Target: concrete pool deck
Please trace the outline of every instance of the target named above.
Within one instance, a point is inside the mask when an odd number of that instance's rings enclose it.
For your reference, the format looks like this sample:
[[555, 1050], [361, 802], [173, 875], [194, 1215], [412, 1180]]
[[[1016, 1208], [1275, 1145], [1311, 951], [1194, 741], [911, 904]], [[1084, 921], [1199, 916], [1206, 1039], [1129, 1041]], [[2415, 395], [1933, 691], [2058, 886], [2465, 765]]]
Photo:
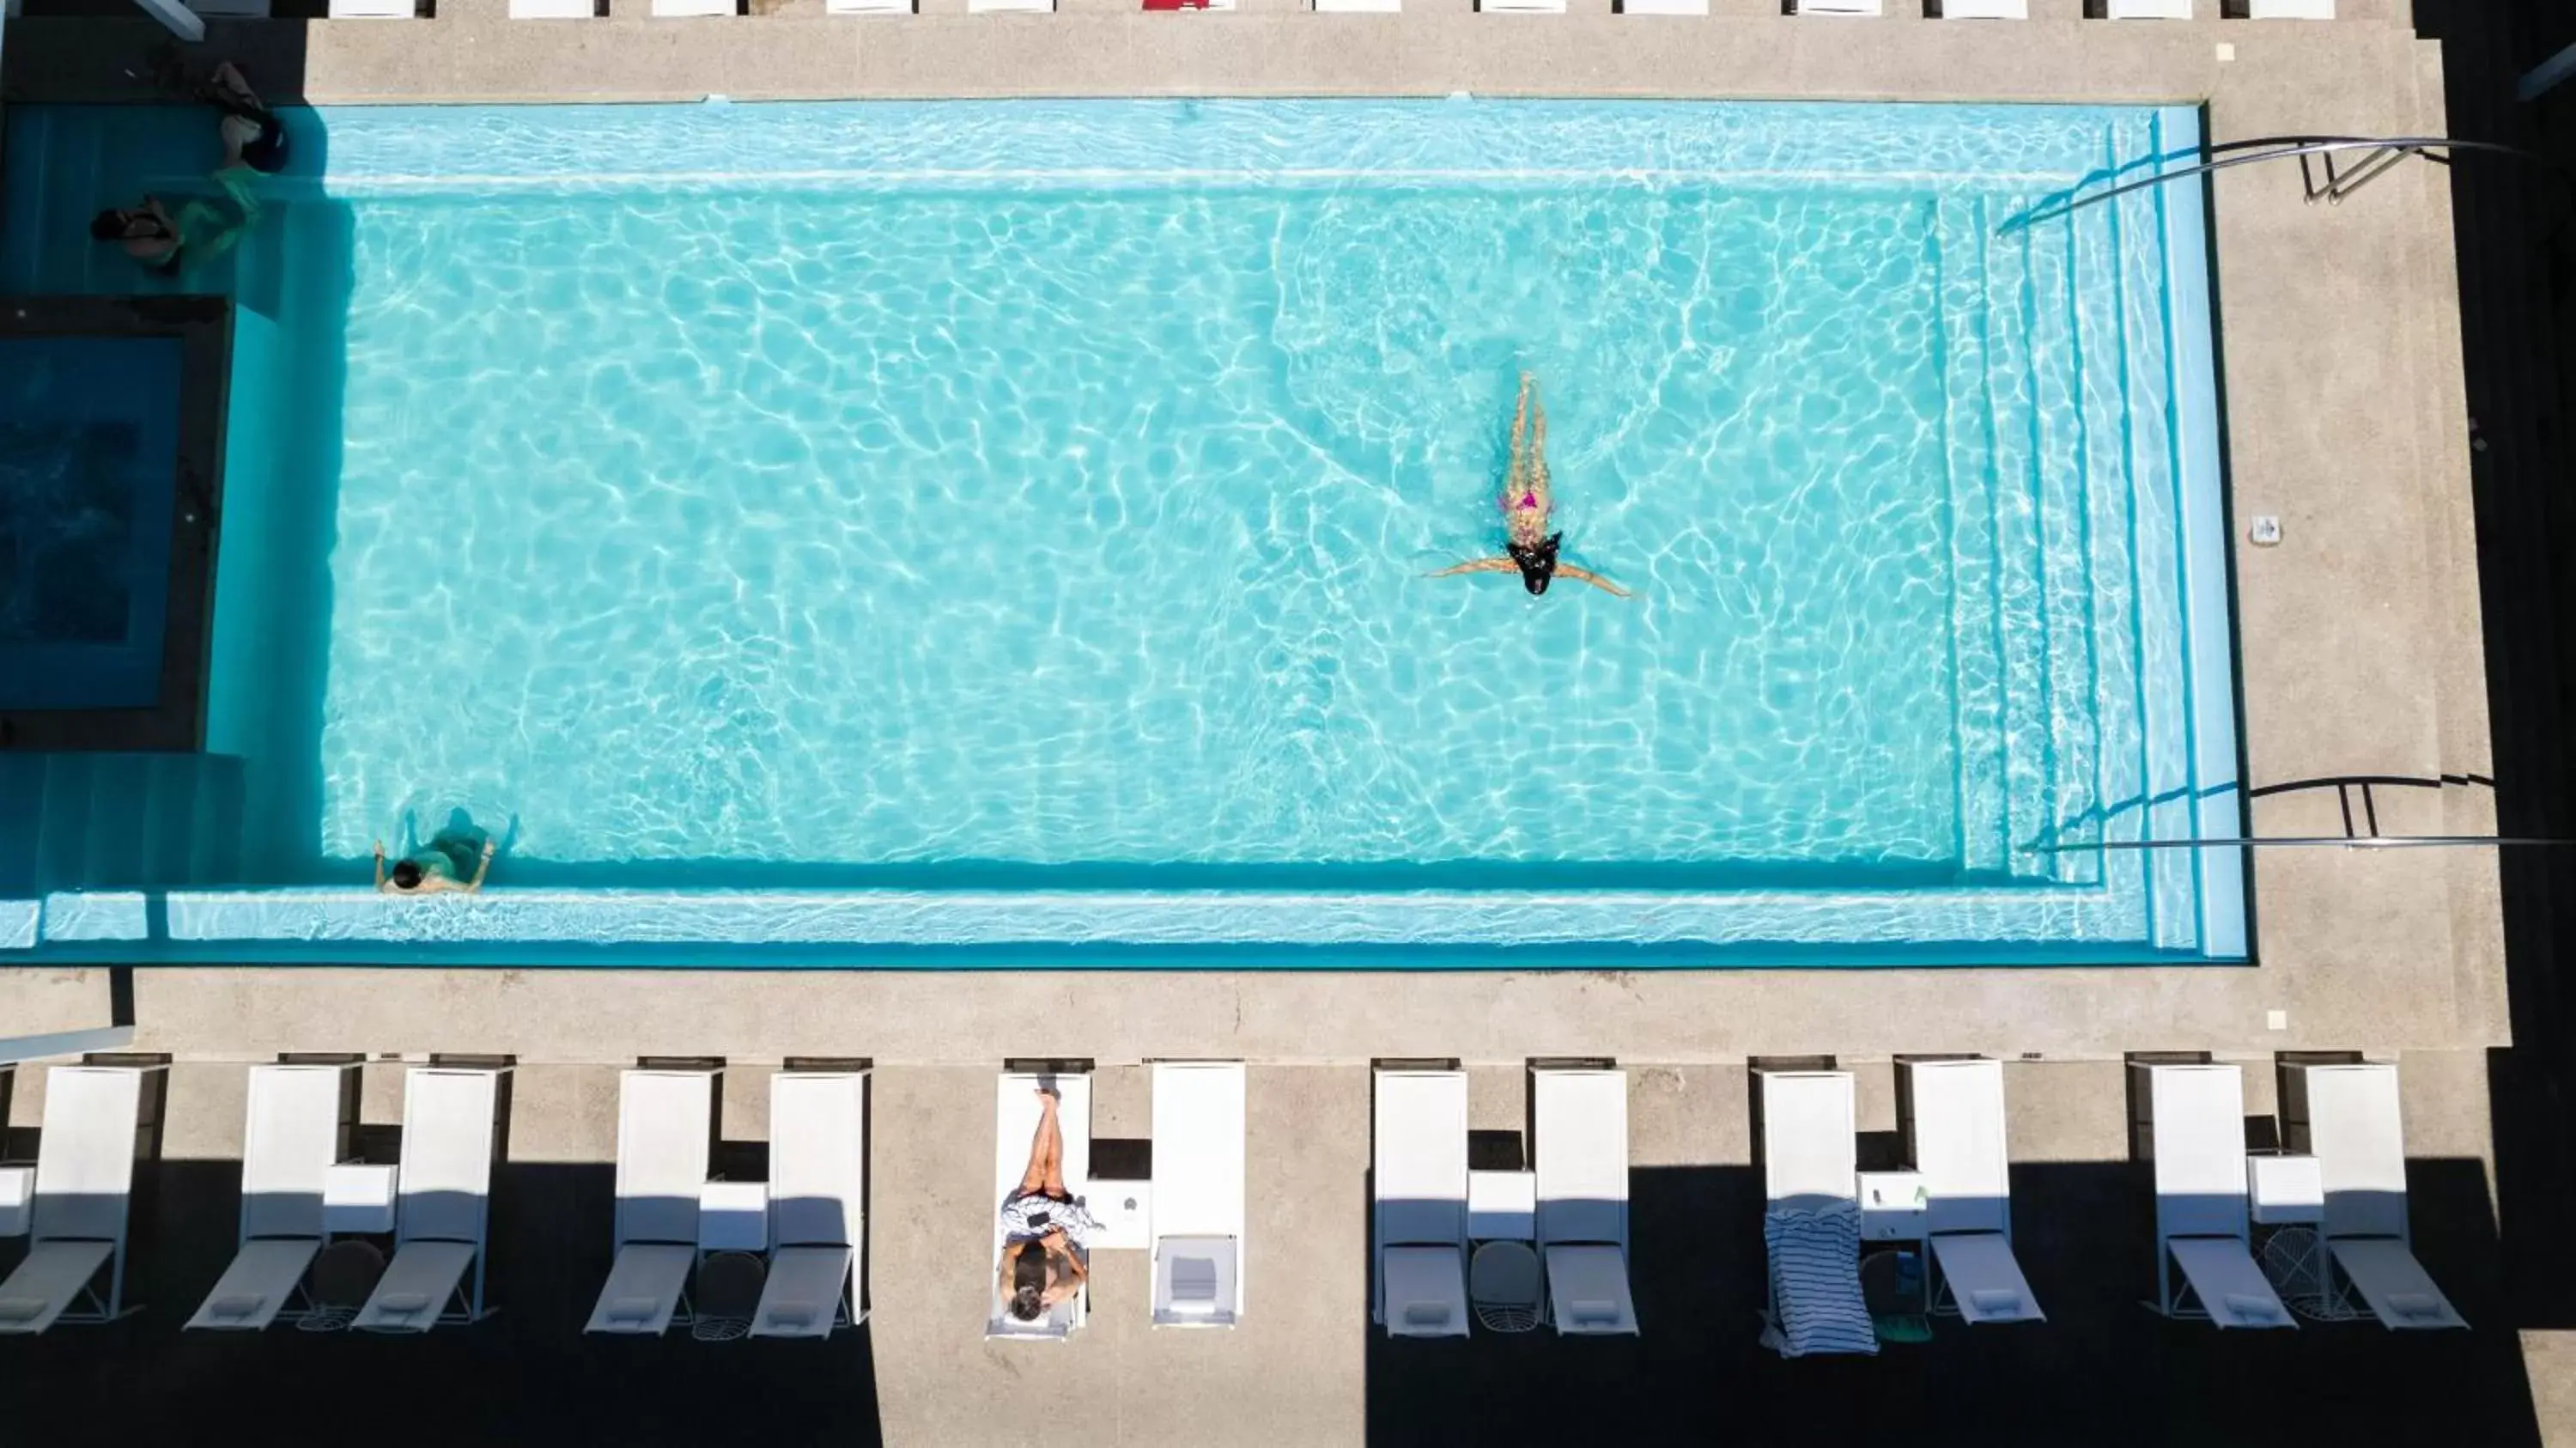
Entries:
[[[1746, 1157], [1741, 1064], [1750, 1054], [1969, 1051], [2046, 1061], [2014, 1069], [2015, 1158], [2082, 1165], [2118, 1159], [2119, 1052], [2135, 1049], [2406, 1051], [2412, 1153], [2482, 1162], [2487, 1132], [2479, 1052], [2508, 1038], [2496, 868], [2490, 851], [2266, 850], [2255, 863], [2256, 967], [1903, 970], [1602, 973], [942, 973], [153, 968], [133, 972], [134, 1046], [198, 1063], [171, 1086], [178, 1154], [221, 1157], [239, 1130], [239, 1063], [291, 1050], [515, 1053], [523, 1063], [513, 1161], [597, 1164], [609, 1155], [615, 1065], [641, 1054], [867, 1055], [879, 1063], [873, 1363], [888, 1440], [977, 1443], [1040, 1421], [1023, 1398], [1056, 1405], [1051, 1430], [1136, 1442], [1424, 1440], [1380, 1416], [1385, 1367], [1364, 1320], [1367, 1059], [1452, 1055], [1510, 1076], [1529, 1055], [1613, 1055], [1632, 1067], [1639, 1169], [1740, 1171]], [[1564, 17], [1485, 16], [1414, 0], [1400, 17], [1314, 16], [1251, 0], [1240, 15], [1144, 15], [1078, 0], [1053, 17], [964, 16], [952, 0], [907, 19], [827, 20], [814, 0], [724, 21], [650, 21], [619, 0], [612, 19], [510, 23], [499, 0], [444, 0], [436, 21], [210, 23], [210, 49], [243, 56], [271, 91], [326, 102], [1136, 94], [1546, 94], [1929, 100], [2207, 101], [2213, 141], [2286, 133], [2441, 135], [2439, 57], [2385, 7], [2346, 0], [2334, 24], [2093, 22], [2050, 0], [2026, 24], [1794, 19], [1728, 0], [1706, 21], [1614, 16], [1597, 0]], [[2256, 786], [2358, 773], [2431, 779], [2490, 774], [2448, 180], [2434, 166], [2405, 166], [2340, 207], [2305, 206], [2291, 166], [2222, 172], [2212, 197], [2249, 781]], [[1108, 1266], [1093, 1327], [1060, 1359], [985, 1348], [957, 1300], [977, 1277], [990, 1070], [1004, 1055], [1094, 1057], [1104, 1068], [1103, 1133], [1142, 1135], [1141, 1060], [1216, 1055], [1254, 1061], [1255, 1231], [1299, 1255], [1251, 1267], [1252, 1323], [1232, 1337], [1146, 1333], [1135, 1265]], [[139, 99], [133, 68], [159, 35], [146, 21], [36, 18], [8, 29], [7, 99]], [[108, 1016], [108, 970], [0, 971], [0, 1019], [25, 1032], [96, 1025]], [[2384, 833], [2490, 833], [2495, 813], [2485, 788], [2378, 791]], [[2256, 834], [2341, 834], [2339, 798], [2331, 789], [2257, 800]], [[2124, 1237], [2087, 1296], [2126, 1303], [2148, 1250]], [[1735, 1344], [1750, 1277], [1706, 1324], [1662, 1338]], [[2134, 1362], [2135, 1344], [2105, 1337], [2031, 1369]], [[2254, 514], [2282, 518], [2278, 548], [2241, 545]], [[546, 1280], [588, 1305], [587, 1267]], [[165, 1338], [183, 1309], [176, 1286], [153, 1310]], [[583, 1221], [580, 1251], [604, 1248], [604, 1223]]]

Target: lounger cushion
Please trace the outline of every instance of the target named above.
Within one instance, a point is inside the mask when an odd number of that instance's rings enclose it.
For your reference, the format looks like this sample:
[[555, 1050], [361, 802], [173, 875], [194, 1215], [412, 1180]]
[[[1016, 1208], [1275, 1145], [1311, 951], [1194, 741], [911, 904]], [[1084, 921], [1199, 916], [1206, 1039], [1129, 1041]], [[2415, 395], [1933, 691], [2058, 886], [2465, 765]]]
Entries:
[[1858, 1272], [1860, 1210], [1855, 1202], [1831, 1202], [1814, 1209], [1775, 1207], [1765, 1215], [1765, 1233], [1775, 1318], [1764, 1340], [1785, 1358], [1825, 1353], [1875, 1354], [1878, 1341], [1864, 1300]]
[[695, 1256], [694, 1249], [676, 1244], [631, 1244], [620, 1249], [585, 1332], [657, 1336], [669, 1327], [682, 1297]]
[[2172, 1239], [2165, 1245], [2211, 1320], [2222, 1328], [2296, 1328], [2297, 1324], [2253, 1260], [2245, 1243], [2233, 1237]]
[[749, 1334], [766, 1337], [826, 1337], [837, 1325], [852, 1264], [852, 1251], [842, 1247], [799, 1246], [783, 1248], [774, 1254]]
[[1463, 1254], [1458, 1248], [1413, 1246], [1385, 1248], [1381, 1262], [1386, 1328], [1390, 1336], [1465, 1336], [1469, 1331]]
[[0, 1333], [42, 1333], [80, 1297], [113, 1254], [113, 1245], [102, 1241], [38, 1241], [5, 1281], [0, 1281]]
[[1158, 1326], [1228, 1326], [1233, 1324], [1241, 1303], [1238, 1277], [1240, 1244], [1233, 1238], [1195, 1237], [1161, 1237], [1155, 1246], [1154, 1321]]
[[370, 1299], [351, 1324], [360, 1330], [425, 1332], [435, 1325], [449, 1299], [455, 1295], [477, 1251], [471, 1243], [415, 1241], [400, 1246]]
[[2045, 1320], [2006, 1238], [1997, 1232], [1937, 1234], [1929, 1242], [1937, 1267], [1962, 1318], [1970, 1324]]
[[197, 1313], [187, 1322], [186, 1328], [254, 1331], [268, 1328], [286, 1302], [294, 1296], [322, 1244], [318, 1238], [257, 1239], [244, 1243]]
[[1554, 1318], [1559, 1334], [1634, 1334], [1638, 1331], [1623, 1250], [1611, 1245], [1551, 1245], [1544, 1250], [1549, 1296], [1555, 1305]]
[[2335, 1261], [2377, 1318], [2389, 1329], [2423, 1330], [2467, 1327], [2467, 1323], [2458, 1315], [2402, 1240], [2394, 1238], [2332, 1239], [2330, 1246]]

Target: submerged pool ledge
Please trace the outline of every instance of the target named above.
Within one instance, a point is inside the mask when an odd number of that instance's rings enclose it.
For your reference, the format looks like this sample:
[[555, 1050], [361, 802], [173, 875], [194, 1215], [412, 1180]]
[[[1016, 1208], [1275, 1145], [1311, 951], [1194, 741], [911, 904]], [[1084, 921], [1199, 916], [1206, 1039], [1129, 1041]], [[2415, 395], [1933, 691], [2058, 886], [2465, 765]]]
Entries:
[[[2094, 886], [1880, 893], [1779, 891], [1698, 895], [1655, 892], [1099, 892], [495, 890], [481, 895], [399, 899], [361, 888], [56, 893], [42, 901], [40, 929], [5, 937], [12, 948], [82, 957], [110, 945], [124, 958], [310, 958], [314, 946], [350, 962], [409, 959], [418, 948], [508, 947], [457, 959], [522, 962], [557, 952], [680, 947], [742, 952], [712, 962], [761, 967], [772, 948], [917, 949], [1037, 946], [1197, 948], [1521, 950], [1530, 947], [1707, 952], [1707, 965], [1748, 964], [1792, 956], [1822, 963], [1847, 950], [1857, 964], [1884, 958], [1994, 957], [1997, 944], [2030, 963], [2100, 959], [2136, 900]], [[2170, 961], [2176, 955], [2132, 946], [2120, 958]]]

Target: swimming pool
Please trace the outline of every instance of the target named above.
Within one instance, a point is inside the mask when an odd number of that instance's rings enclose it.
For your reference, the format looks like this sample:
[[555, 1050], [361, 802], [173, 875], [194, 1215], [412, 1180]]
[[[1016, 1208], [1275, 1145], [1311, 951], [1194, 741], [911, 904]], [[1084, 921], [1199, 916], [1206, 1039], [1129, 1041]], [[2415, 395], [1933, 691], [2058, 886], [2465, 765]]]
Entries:
[[[1044, 962], [1158, 951], [1363, 962], [2234, 959], [2245, 955], [2243, 864], [2229, 852], [2109, 853], [2089, 841], [2239, 834], [2232, 666], [2200, 195], [2172, 186], [2020, 231], [2005, 222], [2083, 178], [2197, 152], [2197, 115], [2181, 109], [1457, 102], [1120, 102], [347, 109], [295, 116], [306, 177], [280, 182], [260, 234], [203, 276], [241, 299], [208, 747], [242, 758], [249, 809], [240, 880], [170, 892], [151, 946], [219, 954], [901, 960], [925, 948]], [[1637, 595], [1428, 573], [1493, 552], [1515, 378], [1538, 377], [1566, 555]], [[191, 165], [196, 119], [146, 108], [13, 111], [9, 184], [16, 201], [29, 148], [79, 146], [161, 186]], [[492, 895], [473, 902], [385, 902], [361, 890], [371, 840], [423, 838], [459, 814], [508, 839]], [[114, 259], [24, 232], [0, 242], [0, 277], [73, 289], [135, 285]], [[46, 900], [43, 940], [62, 950], [135, 934], [130, 899], [66, 890]]]

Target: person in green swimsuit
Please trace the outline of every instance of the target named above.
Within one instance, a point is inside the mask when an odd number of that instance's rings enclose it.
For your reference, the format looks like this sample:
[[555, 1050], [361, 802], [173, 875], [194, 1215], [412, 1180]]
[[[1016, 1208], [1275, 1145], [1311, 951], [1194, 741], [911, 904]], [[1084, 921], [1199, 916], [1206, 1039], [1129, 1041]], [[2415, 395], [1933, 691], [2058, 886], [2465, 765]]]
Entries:
[[191, 199], [181, 204], [174, 216], [157, 197], [146, 196], [139, 207], [106, 209], [93, 218], [90, 229], [93, 240], [119, 243], [128, 256], [154, 272], [174, 276], [184, 263], [221, 256], [256, 221], [261, 208], [250, 182], [256, 174], [247, 164], [231, 164], [211, 174], [230, 206], [212, 198]]
[[377, 840], [374, 852], [376, 889], [383, 893], [407, 895], [480, 891], [499, 842], [485, 835], [477, 852], [472, 837], [452, 830], [443, 830], [421, 849], [397, 861], [388, 873], [384, 844]]

